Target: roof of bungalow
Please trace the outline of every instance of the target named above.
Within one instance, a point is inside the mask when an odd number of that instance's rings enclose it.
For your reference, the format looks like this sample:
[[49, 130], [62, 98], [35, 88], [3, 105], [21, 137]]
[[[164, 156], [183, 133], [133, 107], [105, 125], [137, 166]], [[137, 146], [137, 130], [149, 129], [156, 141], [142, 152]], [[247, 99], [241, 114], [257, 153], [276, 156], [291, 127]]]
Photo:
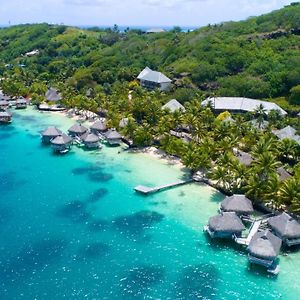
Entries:
[[82, 134], [86, 132], [87, 132], [88, 128], [87, 128], [84, 126], [78, 123], [75, 124], [68, 129], [68, 132], [71, 133], [78, 134]]
[[108, 130], [106, 134], [105, 135], [107, 139], [121, 139], [122, 136], [121, 135], [118, 131], [115, 131], [117, 130], [113, 128], [113, 129]]
[[250, 112], [254, 112], [260, 105], [264, 105], [263, 106], [267, 113], [268, 113], [272, 110], [279, 110], [282, 115], [286, 115], [288, 113], [281, 108], [281, 107], [274, 103], [265, 101], [247, 98], [237, 97], [215, 97], [213, 98], [208, 98], [202, 102], [202, 106], [206, 106], [210, 104], [212, 104], [214, 108], [214, 109], [218, 110], [239, 111]]
[[16, 103], [19, 104], [27, 104], [27, 100], [24, 98], [20, 98], [16, 100]]
[[233, 212], [224, 212], [218, 215], [217, 215], [210, 218], [208, 224], [210, 228], [214, 231], [221, 232], [240, 232], [246, 229], [240, 218]]
[[237, 150], [236, 156], [240, 163], [246, 166], [248, 166], [252, 163], [253, 159], [251, 155], [249, 153], [239, 150], [238, 152]]
[[99, 120], [97, 121], [96, 122], [92, 124], [90, 128], [94, 130], [103, 131], [105, 131], [107, 129], [106, 125], [104, 121]]
[[4, 100], [7, 101], [11, 99], [11, 97], [3, 94], [4, 93], [0, 93], [0, 100]]
[[246, 213], [252, 213], [253, 211], [253, 206], [251, 201], [244, 195], [239, 194], [235, 194], [231, 196], [227, 196], [221, 203], [221, 209], [226, 212]]
[[5, 100], [0, 100], [0, 104], [1, 106], [5, 106], [9, 105], [9, 102]]
[[251, 127], [253, 127], [257, 129], [265, 129], [269, 124], [269, 122], [265, 120], [264, 119], [261, 123], [256, 119], [254, 119], [248, 122], [253, 126]]
[[284, 167], [280, 167], [278, 168], [277, 169], [277, 173], [279, 176], [280, 181], [284, 181], [291, 177], [292, 176]]
[[276, 258], [279, 254], [282, 243], [282, 240], [273, 234], [268, 230], [258, 232], [254, 235], [249, 244], [248, 249], [251, 255], [264, 259], [272, 260]]
[[11, 117], [12, 115], [12, 113], [8, 111], [0, 111], [0, 117]]
[[162, 28], [151, 28], [146, 31], [148, 33], [161, 33], [166, 31]]
[[151, 70], [149, 67], [146, 67], [138, 76], [137, 78], [141, 80], [143, 80], [158, 83], [169, 83], [173, 80], [170, 79], [162, 73], [160, 72]]
[[300, 136], [296, 134], [297, 130], [290, 126], [287, 126], [283, 128], [282, 129], [273, 131], [274, 134], [281, 140], [287, 138], [295, 141], [300, 144]]
[[268, 223], [275, 232], [276, 232], [283, 238], [291, 239], [300, 238], [300, 226], [299, 222], [298, 222], [288, 214], [284, 212], [283, 213], [279, 215], [268, 219]]
[[60, 101], [62, 98], [61, 94], [54, 88], [52, 88], [52, 87], [48, 89], [45, 95], [47, 101]]
[[53, 126], [52, 126], [50, 127], [49, 127], [42, 132], [42, 136], [48, 136], [53, 137], [57, 136], [62, 135], [61, 129], [60, 131], [58, 128], [57, 128]]
[[129, 119], [127, 118], [122, 118], [119, 123], [119, 127], [122, 128], [126, 127], [128, 124]]
[[162, 109], [167, 109], [171, 111], [172, 112], [176, 112], [174, 111], [180, 110], [184, 112], [185, 111], [185, 107], [179, 102], [175, 99], [171, 99], [171, 100], [166, 103], [166, 104], [162, 106]]
[[99, 141], [101, 139], [98, 136], [92, 133], [87, 133], [82, 137], [81, 137], [83, 141], [83, 142], [88, 143], [95, 143]]
[[72, 140], [72, 138], [67, 135], [63, 133], [63, 134], [60, 135], [55, 137], [52, 141], [51, 139], [51, 144], [58, 145], [65, 145], [69, 144]]

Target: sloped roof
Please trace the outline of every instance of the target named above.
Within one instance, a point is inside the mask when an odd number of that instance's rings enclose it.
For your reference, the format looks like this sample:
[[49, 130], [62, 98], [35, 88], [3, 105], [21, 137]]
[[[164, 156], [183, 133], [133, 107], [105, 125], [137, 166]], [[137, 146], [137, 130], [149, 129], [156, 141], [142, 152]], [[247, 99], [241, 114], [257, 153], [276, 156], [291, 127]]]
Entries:
[[164, 105], [163, 104], [162, 109], [168, 109], [172, 112], [174, 112], [178, 110], [182, 110], [184, 112], [185, 110], [184, 106], [179, 102], [175, 99], [172, 99]]
[[268, 223], [275, 232], [279, 233], [279, 235], [283, 238], [292, 239], [296, 238], [300, 238], [300, 224], [294, 219], [289, 215], [287, 213], [283, 212], [283, 213], [279, 215], [268, 219]]
[[103, 131], [105, 131], [107, 127], [106, 126], [105, 122], [104, 122], [100, 120], [96, 121], [96, 122], [92, 124], [90, 128], [94, 130]]
[[126, 127], [128, 124], [129, 119], [127, 118], [122, 118], [119, 123], [119, 127], [122, 128]]
[[148, 33], [161, 33], [166, 31], [162, 28], [151, 28], [146, 31]]
[[82, 138], [83, 142], [88, 143], [95, 143], [99, 141], [100, 140], [98, 136], [92, 133], [88, 133], [90, 134], [84, 134], [86, 135]]
[[280, 167], [278, 168], [277, 169], [277, 173], [279, 176], [280, 181], [284, 181], [292, 176], [285, 168], [281, 167]]
[[137, 78], [141, 80], [143, 80], [158, 83], [169, 83], [173, 80], [170, 79], [162, 73], [160, 72], [151, 70], [149, 67], [146, 67], [138, 76]]
[[109, 129], [105, 135], [107, 138], [108, 139], [121, 139], [121, 137], [122, 137], [120, 133], [114, 129], [110, 129], [110, 131]]
[[52, 126], [50, 127], [49, 127], [42, 132], [42, 136], [54, 137], [58, 136], [62, 134], [61, 130], [60, 130], [57, 128], [53, 126]]
[[248, 166], [252, 163], [253, 159], [251, 155], [249, 153], [239, 150], [236, 154], [236, 156], [240, 163], [246, 166]]
[[63, 134], [56, 137], [52, 140], [51, 139], [51, 144], [58, 145], [64, 145], [69, 144], [72, 140], [72, 138], [67, 135], [63, 133]]
[[258, 129], [265, 129], [269, 124], [269, 122], [265, 120], [262, 121], [262, 123], [259, 123], [257, 119], [254, 119], [248, 122], [255, 128]]
[[248, 247], [250, 254], [256, 257], [264, 259], [275, 259], [278, 255], [279, 254], [282, 243], [281, 239], [276, 236], [269, 231], [270, 230], [264, 230], [266, 231], [258, 232], [256, 233], [251, 240]]
[[227, 196], [221, 203], [221, 209], [226, 212], [246, 213], [252, 213], [253, 211], [253, 206], [251, 201], [244, 195], [234, 194], [236, 195], [231, 196]]
[[283, 128], [282, 129], [273, 131], [274, 134], [281, 140], [287, 138], [295, 141], [300, 144], [300, 136], [296, 134], [297, 130], [290, 126], [287, 126]]
[[8, 106], [9, 104], [9, 102], [5, 100], [0, 100], [0, 106]]
[[0, 117], [11, 117], [12, 115], [12, 113], [8, 111], [0, 111]]
[[78, 134], [82, 134], [86, 132], [87, 132], [88, 129], [84, 126], [78, 123], [75, 124], [68, 129], [68, 132], [71, 133]]
[[62, 98], [61, 94], [59, 93], [58, 92], [56, 89], [51, 87], [52, 88], [49, 88], [45, 95], [47, 101], [60, 101]]
[[288, 113], [281, 108], [281, 107], [274, 103], [265, 101], [247, 98], [237, 97], [215, 97], [213, 98], [208, 98], [202, 102], [202, 106], [206, 106], [210, 104], [211, 103], [216, 110], [224, 110], [233, 111], [231, 110], [238, 111], [253, 112], [262, 104], [267, 113], [271, 111], [272, 110], [279, 110], [282, 115], [286, 115]]
[[246, 229], [239, 217], [233, 212], [224, 212], [221, 214], [217, 215], [210, 218], [208, 224], [210, 228], [214, 231], [221, 232], [240, 232]]

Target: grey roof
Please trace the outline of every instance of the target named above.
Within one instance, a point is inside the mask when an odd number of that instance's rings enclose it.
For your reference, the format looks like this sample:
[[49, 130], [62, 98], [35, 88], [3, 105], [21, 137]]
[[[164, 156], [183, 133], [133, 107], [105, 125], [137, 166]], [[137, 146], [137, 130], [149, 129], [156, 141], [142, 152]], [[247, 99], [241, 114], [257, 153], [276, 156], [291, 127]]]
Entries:
[[254, 119], [248, 122], [255, 128], [258, 129], [265, 129], [269, 124], [269, 122], [265, 120], [263, 120], [260, 124], [257, 119]]
[[88, 133], [84, 134], [84, 136], [80, 138], [84, 141], [82, 142], [89, 143], [95, 143], [99, 141], [100, 140], [98, 136], [92, 133], [86, 134]]
[[163, 104], [162, 109], [168, 109], [172, 112], [174, 112], [178, 110], [182, 110], [184, 112], [185, 110], [184, 106], [179, 102], [175, 99], [172, 99], [164, 105]]
[[272, 110], [279, 110], [282, 115], [286, 115], [288, 113], [281, 108], [281, 107], [274, 103], [265, 101], [247, 98], [235, 97], [215, 97], [213, 98], [208, 98], [202, 102], [202, 106], [206, 106], [210, 104], [215, 108], [213, 109], [220, 110], [237, 111], [254, 112], [257, 108], [258, 106], [263, 105], [263, 106], [267, 113], [271, 111]]
[[129, 119], [127, 118], [122, 118], [119, 123], [119, 127], [122, 128], [126, 127], [128, 124]]
[[221, 214], [217, 215], [210, 218], [208, 224], [210, 229], [217, 232], [240, 232], [246, 229], [239, 217], [233, 212], [224, 212]]
[[42, 132], [42, 136], [54, 137], [58, 136], [62, 134], [61, 130], [60, 130], [57, 128], [53, 126], [52, 126], [50, 127], [49, 127]]
[[157, 71], [154, 71], [147, 67], [138, 75], [137, 79], [143, 80], [158, 83], [169, 83], [173, 80], [170, 79], [162, 73]]
[[56, 137], [52, 140], [51, 139], [51, 144], [58, 145], [65, 145], [69, 144], [72, 140], [72, 138], [67, 135], [63, 133], [63, 134]]
[[26, 99], [22, 98], [20, 98], [16, 100], [16, 104], [27, 104], [27, 103]]
[[300, 144], [300, 136], [296, 134], [297, 130], [290, 126], [287, 126], [282, 129], [273, 131], [274, 134], [281, 140], [287, 138], [295, 141]]
[[8, 111], [0, 111], [0, 117], [11, 117], [12, 115], [12, 113]]
[[83, 133], [87, 132], [88, 129], [84, 126], [78, 123], [75, 124], [68, 129], [69, 134], [70, 133], [77, 134], [85, 134]]
[[279, 215], [268, 219], [268, 223], [275, 232], [279, 234], [279, 236], [280, 236], [285, 239], [285, 238], [289, 239], [300, 238], [300, 224], [294, 219], [289, 215], [287, 213], [283, 212], [283, 213]]
[[9, 102], [5, 100], [0, 100], [0, 106], [8, 106], [9, 104]]
[[105, 135], [107, 138], [108, 139], [121, 139], [122, 135], [121, 137], [121, 134], [114, 129], [110, 129], [110, 131], [109, 129]]
[[100, 120], [96, 121], [96, 122], [92, 124], [90, 128], [94, 130], [101, 131], [105, 131], [107, 128], [105, 122], [104, 122]]
[[268, 230], [258, 232], [254, 235], [249, 244], [248, 249], [251, 255], [252, 255], [259, 258], [266, 259], [275, 259], [278, 255], [279, 254], [282, 242], [280, 238], [279, 238], [273, 234]]
[[284, 181], [292, 176], [284, 167], [281, 167], [277, 168], [277, 173], [279, 176], [280, 181]]
[[240, 163], [246, 166], [248, 166], [252, 163], [253, 159], [251, 155], [249, 153], [241, 151], [240, 149], [236, 154], [236, 156]]
[[60, 101], [62, 98], [61, 94], [59, 93], [58, 92], [55, 88], [49, 88], [45, 95], [47, 101]]
[[166, 31], [162, 28], [151, 28], [146, 31], [148, 33], [161, 33]]
[[7, 101], [11, 99], [11, 97], [3, 94], [4, 93], [1, 94], [0, 92], [0, 100], [4, 100]]
[[221, 203], [221, 209], [226, 212], [246, 213], [246, 214], [254, 212], [253, 211], [253, 206], [251, 201], [244, 195], [234, 194], [236, 195], [231, 196], [227, 196]]

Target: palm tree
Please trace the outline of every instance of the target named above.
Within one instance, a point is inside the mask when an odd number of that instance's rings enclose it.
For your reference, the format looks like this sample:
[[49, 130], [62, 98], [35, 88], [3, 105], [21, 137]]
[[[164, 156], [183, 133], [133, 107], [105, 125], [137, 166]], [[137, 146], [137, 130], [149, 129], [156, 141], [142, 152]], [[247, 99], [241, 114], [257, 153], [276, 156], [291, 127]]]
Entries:
[[284, 181], [280, 189], [279, 190], [279, 202], [286, 205], [291, 206], [292, 210], [299, 213], [300, 211], [300, 187], [299, 180], [296, 178], [291, 178], [285, 181]]
[[278, 147], [280, 157], [285, 161], [291, 161], [295, 162], [296, 161], [298, 157], [300, 152], [299, 149], [300, 148], [298, 143], [296, 141], [289, 139], [283, 139], [283, 140], [279, 142]]

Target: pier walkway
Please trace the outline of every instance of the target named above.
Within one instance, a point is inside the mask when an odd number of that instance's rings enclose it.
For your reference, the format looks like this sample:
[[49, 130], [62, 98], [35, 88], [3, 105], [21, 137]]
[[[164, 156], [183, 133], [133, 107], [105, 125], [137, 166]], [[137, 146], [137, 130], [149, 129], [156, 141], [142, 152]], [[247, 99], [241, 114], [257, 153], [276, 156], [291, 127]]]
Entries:
[[137, 192], [147, 195], [151, 193], [153, 193], [164, 190], [169, 189], [174, 187], [179, 186], [193, 182], [193, 179], [188, 179], [190, 180], [180, 180], [172, 183], [154, 187], [151, 187], [140, 185], [137, 186], [133, 189]]
[[262, 222], [262, 220], [256, 220], [258, 221], [254, 221], [250, 229], [248, 236], [245, 238], [241, 238], [235, 237], [235, 242], [239, 244], [248, 246], [249, 245], [251, 240], [253, 237], [257, 232]]

